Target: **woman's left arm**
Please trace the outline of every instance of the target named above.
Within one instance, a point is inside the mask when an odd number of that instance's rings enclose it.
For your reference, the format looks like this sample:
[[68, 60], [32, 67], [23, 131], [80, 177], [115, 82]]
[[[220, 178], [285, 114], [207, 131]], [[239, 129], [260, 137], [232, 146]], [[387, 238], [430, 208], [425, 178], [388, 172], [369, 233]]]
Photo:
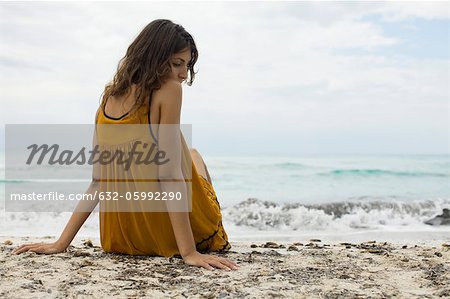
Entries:
[[168, 203], [169, 215], [176, 240], [179, 251], [186, 264], [202, 267], [211, 270], [215, 267], [227, 270], [233, 269], [237, 269], [237, 264], [225, 258], [199, 253], [196, 249], [195, 243], [189, 218], [187, 198], [187, 189], [184, 183], [168, 184], [163, 182], [170, 180], [184, 180], [181, 168], [181, 137], [179, 128], [182, 100], [182, 88], [180, 83], [175, 81], [170, 81], [165, 84], [155, 93], [154, 97], [162, 97], [161, 102], [161, 111], [158, 141], [159, 145], [159, 150], [166, 152], [166, 156], [170, 158], [170, 163], [159, 166], [159, 177], [162, 182], [161, 184], [163, 191], [180, 192], [185, 200], [182, 202], [181, 211], [178, 205], [176, 209], [171, 209], [175, 204]]

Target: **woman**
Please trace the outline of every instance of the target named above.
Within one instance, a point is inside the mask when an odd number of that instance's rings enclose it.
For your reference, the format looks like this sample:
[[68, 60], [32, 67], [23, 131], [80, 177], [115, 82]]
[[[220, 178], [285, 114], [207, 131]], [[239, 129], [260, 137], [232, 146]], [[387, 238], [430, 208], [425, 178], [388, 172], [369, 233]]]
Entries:
[[[237, 269], [238, 265], [228, 259], [198, 252], [225, 251], [231, 247], [221, 221], [220, 207], [211, 184], [211, 179], [201, 156], [196, 150], [188, 150], [183, 137], [170, 139], [159, 130], [150, 129], [148, 134], [159, 147], [170, 151], [174, 143], [181, 149], [182, 155], [172, 157], [175, 162], [171, 167], [160, 167], [158, 178], [169, 179], [186, 178], [186, 169], [191, 168], [189, 185], [183, 183], [177, 185], [182, 194], [191, 194], [192, 202], [192, 212], [176, 212], [172, 210], [160, 212], [124, 212], [118, 211], [106, 212], [100, 205], [100, 233], [102, 246], [105, 251], [135, 255], [153, 255], [166, 256], [181, 255], [186, 264], [202, 267], [212, 270], [214, 267], [227, 270]], [[96, 124], [146, 124], [151, 128], [155, 125], [174, 125], [179, 129], [182, 98], [182, 82], [186, 81], [190, 86], [195, 78], [194, 67], [198, 57], [197, 48], [192, 37], [183, 27], [168, 20], [161, 19], [152, 22], [146, 26], [129, 47], [125, 56], [120, 62], [113, 82], [106, 86], [101, 105], [96, 114]], [[21, 246], [12, 253], [17, 254], [28, 251], [47, 254], [63, 252], [69, 245], [78, 231], [99, 201], [98, 198], [91, 203], [81, 202], [71, 217], [59, 239], [51, 244], [30, 244]], [[86, 193], [92, 194], [105, 189], [98, 178], [104, 178], [104, 173], [110, 173], [111, 169], [102, 169], [94, 165], [93, 180]], [[173, 166], [182, 164], [192, 160], [184, 170]], [[94, 142], [99, 142], [103, 135], [97, 131]]]

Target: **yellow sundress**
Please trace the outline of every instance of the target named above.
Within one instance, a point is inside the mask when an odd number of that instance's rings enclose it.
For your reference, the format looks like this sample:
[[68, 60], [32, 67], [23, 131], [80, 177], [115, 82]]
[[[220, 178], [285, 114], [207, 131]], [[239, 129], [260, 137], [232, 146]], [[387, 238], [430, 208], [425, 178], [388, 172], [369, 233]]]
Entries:
[[[105, 252], [135, 255], [153, 255], [169, 257], [180, 254], [178, 248], [169, 216], [167, 212], [124, 212], [120, 211], [106, 212], [100, 208], [100, 234], [101, 246]], [[228, 251], [231, 247], [227, 235], [222, 224], [222, 217], [219, 203], [215, 192], [208, 180], [198, 174], [192, 159], [188, 159], [191, 165], [192, 178], [189, 190], [192, 194], [192, 210], [189, 214], [191, 226], [197, 250], [201, 252], [218, 251]], [[103, 106], [98, 109], [96, 117], [96, 124], [100, 125], [107, 124], [148, 124], [150, 139], [158, 143], [150, 127], [150, 108], [148, 103], [143, 105], [133, 113], [128, 113], [118, 118], [107, 116]], [[111, 165], [103, 165], [102, 176], [113, 179], [117, 174]], [[189, 148], [182, 137], [182, 150], [184, 155], [190, 155]], [[102, 134], [98, 133], [97, 140], [102, 140]], [[130, 145], [122, 144], [121, 146], [125, 149]], [[105, 204], [101, 200], [100, 205]]]

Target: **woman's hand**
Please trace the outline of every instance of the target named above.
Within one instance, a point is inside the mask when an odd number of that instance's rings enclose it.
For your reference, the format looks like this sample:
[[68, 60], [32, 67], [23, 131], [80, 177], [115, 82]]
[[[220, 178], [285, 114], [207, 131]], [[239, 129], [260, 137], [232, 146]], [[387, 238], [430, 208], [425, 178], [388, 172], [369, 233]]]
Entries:
[[12, 254], [17, 255], [21, 253], [29, 251], [37, 253], [46, 254], [53, 254], [60, 253], [65, 251], [67, 247], [57, 242], [53, 242], [55, 243], [42, 243], [26, 244], [22, 245], [14, 250], [13, 250]]
[[209, 270], [214, 270], [214, 267], [225, 270], [230, 271], [231, 269], [236, 270], [238, 269], [239, 265], [232, 261], [221, 257], [199, 253], [198, 251], [194, 251], [194, 252], [183, 257], [183, 259], [186, 264], [195, 266], [202, 267]]

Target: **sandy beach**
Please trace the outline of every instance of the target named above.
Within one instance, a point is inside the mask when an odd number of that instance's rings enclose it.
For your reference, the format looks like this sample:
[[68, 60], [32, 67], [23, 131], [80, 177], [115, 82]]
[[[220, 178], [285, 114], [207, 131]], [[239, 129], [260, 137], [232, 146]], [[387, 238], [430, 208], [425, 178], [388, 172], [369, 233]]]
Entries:
[[238, 262], [241, 266], [239, 270], [230, 272], [219, 270], [209, 271], [185, 265], [180, 258], [138, 257], [104, 253], [97, 239], [76, 238], [65, 254], [41, 255], [30, 253], [11, 255], [11, 251], [19, 245], [30, 242], [51, 242], [55, 238], [9, 237], [0, 237], [0, 298], [72, 298], [76, 297], [159, 298], [163, 297], [178, 298], [244, 298], [391, 298], [437, 298], [450, 296], [450, 241], [436, 246], [420, 244], [397, 244], [375, 241], [359, 243], [325, 243], [317, 239], [295, 242], [242, 242], [232, 243], [232, 251], [223, 255]]

